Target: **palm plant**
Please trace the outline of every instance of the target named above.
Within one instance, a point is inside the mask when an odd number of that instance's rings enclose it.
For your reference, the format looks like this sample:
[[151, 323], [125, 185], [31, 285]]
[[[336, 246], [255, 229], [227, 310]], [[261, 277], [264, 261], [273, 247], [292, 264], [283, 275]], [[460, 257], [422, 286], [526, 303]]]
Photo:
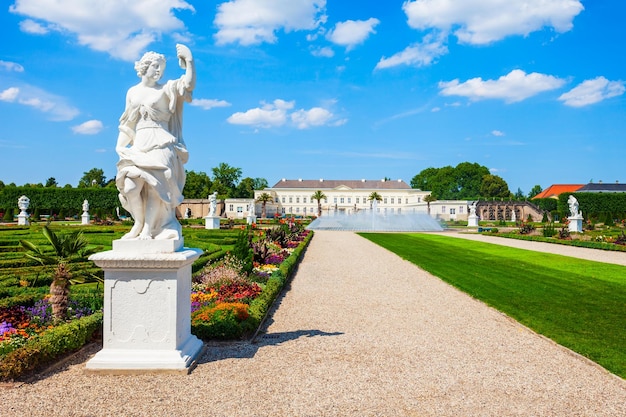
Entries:
[[327, 198], [325, 194], [320, 190], [318, 190], [314, 192], [314, 193], [311, 197], [312, 200], [317, 200], [318, 204], [318, 217], [320, 217], [322, 213], [321, 199], [322, 200]]
[[266, 204], [273, 201], [273, 197], [269, 193], [263, 192], [265, 193], [260, 194], [256, 201], [261, 203], [262, 205], [262, 209], [261, 218], [266, 218]]
[[71, 274], [69, 263], [74, 260], [85, 258], [101, 248], [87, 249], [88, 243], [83, 234], [80, 230], [64, 235], [58, 235], [54, 232], [46, 225], [43, 228], [42, 232], [50, 245], [52, 250], [38, 246], [29, 241], [24, 240], [20, 240], [20, 245], [27, 251], [25, 255], [43, 265], [54, 265], [53, 280], [50, 286], [50, 293], [51, 297], [49, 301], [52, 308], [52, 314], [55, 321], [59, 321], [66, 318], [69, 299], [69, 288], [72, 283], [85, 282], [85, 280], [73, 280]]
[[431, 211], [430, 208], [430, 203], [436, 201], [436, 197], [431, 194], [430, 194], [425, 197], [424, 196], [424, 200], [427, 204], [427, 211], [430, 216]]
[[373, 201], [382, 201], [382, 198], [380, 194], [375, 191], [369, 195], [368, 200]]

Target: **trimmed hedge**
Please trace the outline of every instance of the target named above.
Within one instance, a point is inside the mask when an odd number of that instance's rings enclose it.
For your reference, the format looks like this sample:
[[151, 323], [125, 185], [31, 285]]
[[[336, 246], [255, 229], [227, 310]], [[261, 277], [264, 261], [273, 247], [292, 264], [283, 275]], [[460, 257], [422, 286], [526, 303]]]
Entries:
[[103, 314], [99, 312], [58, 326], [28, 340], [24, 346], [9, 353], [0, 362], [0, 380], [9, 381], [41, 369], [57, 360], [63, 355], [79, 349], [85, 345], [102, 326]]
[[621, 217], [626, 213], [626, 193], [600, 193], [579, 192], [575, 193], [564, 193], [559, 196], [557, 208], [562, 217], [569, 217], [569, 207], [567, 202], [569, 195], [573, 195], [577, 200], [581, 210], [585, 219], [596, 218], [602, 216], [601, 221], [604, 221], [607, 213]]
[[35, 210], [39, 210], [40, 214], [49, 214], [52, 210], [56, 215], [62, 211], [66, 212], [71, 211], [77, 213], [82, 213], [82, 206], [84, 199], [88, 200], [91, 207], [106, 211], [111, 214], [115, 212], [116, 207], [121, 207], [118, 196], [119, 192], [115, 187], [105, 188], [94, 187], [84, 188], [56, 188], [10, 187], [5, 187], [0, 190], [0, 207], [7, 208], [17, 207], [17, 202], [21, 195], [25, 195], [30, 199], [29, 212], [33, 214]]

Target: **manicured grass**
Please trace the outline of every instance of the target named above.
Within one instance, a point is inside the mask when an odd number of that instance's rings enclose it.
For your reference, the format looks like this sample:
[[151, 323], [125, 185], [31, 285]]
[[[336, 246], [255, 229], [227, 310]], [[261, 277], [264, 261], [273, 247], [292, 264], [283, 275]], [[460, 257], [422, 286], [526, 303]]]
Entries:
[[541, 334], [589, 358], [622, 378], [626, 377], [626, 267], [466, 240], [437, 235], [415, 234], [363, 233], [362, 236], [387, 249], [476, 298], [501, 311]]

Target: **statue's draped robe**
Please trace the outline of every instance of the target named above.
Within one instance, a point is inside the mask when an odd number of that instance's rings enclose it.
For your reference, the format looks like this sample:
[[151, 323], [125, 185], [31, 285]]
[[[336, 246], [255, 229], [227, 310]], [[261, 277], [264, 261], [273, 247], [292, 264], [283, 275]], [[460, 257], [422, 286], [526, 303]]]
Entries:
[[146, 207], [145, 210], [156, 210], [157, 223], [152, 225], [152, 237], [156, 239], [176, 239], [182, 237], [180, 224], [175, 216], [175, 209], [182, 203], [183, 197], [182, 192], [185, 182], [184, 164], [188, 161], [188, 153], [182, 135], [182, 110], [184, 101], [191, 102], [191, 92], [187, 90], [182, 76], [180, 79], [168, 81], [161, 89], [158, 98], [159, 106], [148, 103], [135, 103], [129, 102], [120, 119], [119, 130], [131, 138], [130, 148], [124, 150], [117, 165], [116, 185], [120, 192], [119, 196], [122, 206], [135, 217], [135, 211], [145, 209], [131, 206], [130, 202], [123, 193], [125, 179], [142, 178], [146, 184], [142, 192], [142, 201], [147, 202], [147, 193], [157, 193], [159, 202], [158, 207]]

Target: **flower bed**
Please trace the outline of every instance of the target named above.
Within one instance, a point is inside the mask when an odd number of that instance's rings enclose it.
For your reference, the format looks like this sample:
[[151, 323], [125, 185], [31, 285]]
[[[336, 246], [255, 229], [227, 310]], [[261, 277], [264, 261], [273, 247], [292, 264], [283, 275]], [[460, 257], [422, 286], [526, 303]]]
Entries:
[[[251, 271], [245, 271], [245, 261], [229, 255], [224, 260], [206, 267], [193, 279], [191, 299], [192, 309], [191, 325], [193, 334], [204, 340], [217, 339], [235, 339], [249, 336], [258, 328], [269, 308], [293, 270], [303, 251], [312, 236], [309, 231], [302, 229], [296, 225], [287, 225], [274, 229], [267, 229], [256, 236], [256, 241], [251, 244], [250, 249], [253, 261]], [[252, 228], [249, 238], [252, 239]]]

